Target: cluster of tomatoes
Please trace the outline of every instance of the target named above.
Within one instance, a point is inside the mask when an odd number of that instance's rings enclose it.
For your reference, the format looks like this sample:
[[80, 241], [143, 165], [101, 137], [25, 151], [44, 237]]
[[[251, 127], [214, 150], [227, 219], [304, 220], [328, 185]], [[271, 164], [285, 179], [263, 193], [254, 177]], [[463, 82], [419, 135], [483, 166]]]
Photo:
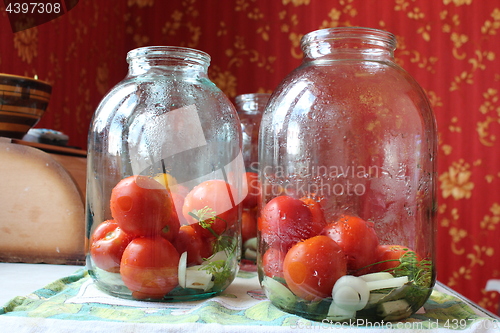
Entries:
[[[132, 292], [132, 297], [140, 299], [160, 299], [178, 285], [178, 266], [181, 253], [187, 252], [187, 266], [200, 264], [212, 255], [217, 236], [223, 233], [237, 222], [239, 206], [227, 207], [227, 198], [232, 188], [228, 183], [222, 180], [208, 180], [189, 190], [180, 186], [167, 187], [161, 180], [145, 176], [130, 176], [120, 181], [112, 190], [110, 201], [111, 219], [103, 222], [94, 229], [90, 239], [90, 254], [94, 263], [98, 268], [113, 273], [119, 273], [124, 283]], [[204, 216], [199, 218], [192, 212], [203, 212]], [[207, 219], [211, 220], [209, 226], [201, 224]]]
[[258, 204], [258, 200], [260, 192], [260, 185], [258, 178], [258, 174], [254, 172], [246, 172], [245, 174], [246, 180], [246, 184], [244, 181], [244, 190], [243, 192], [247, 194], [242, 202], [241, 230], [242, 242], [244, 243], [249, 239], [257, 237], [257, 226]]
[[379, 241], [372, 222], [364, 220], [355, 216], [343, 215], [335, 221], [327, 223], [320, 203], [308, 197], [298, 199], [285, 195], [281, 195], [270, 200], [262, 209], [258, 224], [258, 228], [267, 247], [262, 256], [262, 268], [265, 275], [280, 280], [284, 280], [289, 289], [298, 297], [310, 301], [331, 297], [332, 289], [336, 281], [341, 277], [348, 274], [359, 275], [374, 272], [392, 270], [400, 264], [400, 257], [410, 249], [399, 245], [381, 245]]

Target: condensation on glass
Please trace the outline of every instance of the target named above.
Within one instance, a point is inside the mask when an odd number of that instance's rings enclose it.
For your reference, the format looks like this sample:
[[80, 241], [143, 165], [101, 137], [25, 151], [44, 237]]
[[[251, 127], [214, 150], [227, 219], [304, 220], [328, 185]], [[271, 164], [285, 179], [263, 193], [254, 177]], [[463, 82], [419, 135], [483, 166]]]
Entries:
[[262, 119], [259, 143], [259, 160], [262, 200], [260, 209], [258, 266], [260, 282], [267, 296], [280, 309], [315, 320], [347, 321], [351, 320], [382, 321], [403, 319], [416, 312], [427, 301], [435, 282], [436, 154], [437, 139], [435, 118], [425, 93], [415, 80], [395, 62], [393, 53], [396, 47], [396, 38], [389, 32], [360, 27], [321, 29], [305, 35], [301, 42], [304, 55], [302, 64], [285, 78], [272, 95]]
[[243, 198], [244, 164], [241, 152], [241, 131], [239, 119], [233, 104], [207, 76], [210, 55], [198, 50], [167, 45], [134, 49], [127, 54], [129, 73], [102, 100], [96, 111], [89, 130], [88, 151], [86, 222], [88, 240], [87, 267], [97, 287], [110, 294], [123, 298], [160, 301], [197, 300], [218, 294], [232, 282], [238, 269], [241, 251], [240, 236], [241, 202]]
[[243, 243], [242, 254], [242, 258], [250, 262], [254, 266], [257, 255], [257, 243], [258, 199], [260, 192], [260, 186], [258, 180], [258, 142], [261, 118], [271, 94], [267, 93], [250, 93], [236, 96], [235, 101], [235, 105], [240, 119], [242, 131], [242, 152], [245, 165], [248, 194], [242, 205], [243, 206], [242, 217], [242, 237]]

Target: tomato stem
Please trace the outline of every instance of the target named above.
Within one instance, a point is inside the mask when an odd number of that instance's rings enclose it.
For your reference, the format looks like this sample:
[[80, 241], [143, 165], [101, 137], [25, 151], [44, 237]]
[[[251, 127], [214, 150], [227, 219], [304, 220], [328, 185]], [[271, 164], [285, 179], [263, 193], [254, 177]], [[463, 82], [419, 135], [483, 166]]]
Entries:
[[206, 229], [210, 231], [216, 238], [219, 238], [220, 234], [219, 236], [210, 226], [207, 226]]

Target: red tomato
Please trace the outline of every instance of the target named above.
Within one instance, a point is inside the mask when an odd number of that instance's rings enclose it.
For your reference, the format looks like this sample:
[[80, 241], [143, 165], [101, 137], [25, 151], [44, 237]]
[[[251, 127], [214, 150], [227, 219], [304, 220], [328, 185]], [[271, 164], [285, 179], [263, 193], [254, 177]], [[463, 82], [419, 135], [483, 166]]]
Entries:
[[110, 205], [112, 215], [120, 228], [130, 235], [135, 236], [155, 236], [161, 234], [166, 238], [173, 239], [178, 231], [180, 226], [178, 218], [174, 208], [173, 202], [168, 190], [153, 178], [145, 176], [130, 176], [120, 181], [113, 189], [111, 194]]
[[243, 208], [247, 208], [249, 209], [253, 208], [257, 206], [260, 192], [260, 183], [258, 178], [258, 174], [254, 172], [246, 172], [244, 175], [245, 179], [243, 183], [243, 193], [247, 193], [242, 203]]
[[[400, 259], [403, 255], [409, 251], [415, 252], [414, 251], [405, 246], [399, 245], [379, 245], [377, 251], [378, 256], [376, 262], [381, 262], [373, 266], [373, 272], [386, 271], [391, 272], [401, 263]], [[417, 260], [420, 260], [419, 256], [417, 254]]]
[[286, 283], [288, 287], [293, 293], [299, 297], [309, 301], [315, 301], [324, 298], [331, 297], [333, 287], [336, 281], [347, 273], [347, 267], [346, 258], [341, 248], [337, 243], [327, 236], [319, 235], [297, 243], [288, 252], [285, 257], [283, 265], [283, 272]]
[[183, 215], [182, 210], [184, 203], [185, 196], [177, 192], [170, 192], [173, 202], [178, 218], [180, 225], [186, 225], [188, 224]]
[[180, 227], [179, 232], [173, 243], [179, 254], [181, 254], [187, 251], [187, 266], [202, 264], [204, 258], [210, 257], [213, 253], [211, 244], [191, 225], [184, 225]]
[[378, 238], [371, 222], [365, 221], [358, 217], [344, 215], [335, 222], [327, 225], [324, 229], [322, 233], [337, 242], [347, 256], [347, 268], [351, 273], [362, 274], [367, 273], [368, 270], [358, 271], [359, 269], [376, 262], [377, 256], [377, 250], [379, 243]]
[[273, 248], [269, 248], [262, 257], [262, 266], [264, 274], [269, 277], [274, 278], [272, 277], [284, 278], [283, 271], [283, 263], [286, 253], [279, 249]]
[[122, 257], [120, 271], [121, 277], [124, 283], [132, 292], [133, 297], [139, 299], [160, 299], [178, 285], [178, 266], [180, 257], [174, 246], [168, 241], [161, 237], [140, 237], [131, 241], [125, 250]]
[[269, 201], [264, 207], [261, 212], [261, 218], [258, 227], [262, 237], [269, 246], [279, 248], [285, 252], [296, 243], [301, 240], [309, 238], [318, 235], [322, 230], [323, 224], [316, 224], [310, 209], [303, 201], [287, 196], [278, 196]]
[[311, 211], [312, 215], [315, 225], [322, 226], [322, 229], [327, 224], [320, 202], [313, 199], [314, 198], [308, 197], [304, 197], [300, 199], [308, 206]]
[[239, 211], [239, 206], [235, 204], [236, 192], [232, 186], [223, 180], [214, 179], [203, 182], [192, 189], [185, 198], [183, 208], [183, 214], [186, 220], [190, 224], [196, 224], [195, 228], [207, 237], [212, 237], [213, 235], [209, 230], [200, 226], [199, 221], [190, 215], [191, 212], [198, 216], [200, 211], [208, 208], [209, 212], [204, 215], [199, 217], [207, 220], [216, 216], [211, 226], [212, 230], [219, 235], [236, 223], [238, 219]]
[[179, 231], [180, 225], [180, 221], [174, 207], [172, 207], [172, 212], [170, 216], [169, 223], [164, 226], [161, 230], [160, 232], [160, 236], [171, 242], [177, 237]]
[[123, 252], [133, 238], [121, 229], [114, 220], [107, 220], [98, 225], [92, 234], [90, 241], [90, 252], [92, 259], [96, 266], [104, 270], [114, 273], [118, 273], [120, 268], [120, 263]]
[[176, 193], [183, 197], [183, 198], [189, 193], [189, 189], [186, 186], [177, 184], [173, 186], [172, 186], [169, 188], [171, 192], [172, 193]]
[[250, 210], [245, 208], [242, 212], [241, 225], [241, 229], [242, 241], [243, 243], [252, 238], [257, 237], [257, 222], [256, 213], [255, 209]]

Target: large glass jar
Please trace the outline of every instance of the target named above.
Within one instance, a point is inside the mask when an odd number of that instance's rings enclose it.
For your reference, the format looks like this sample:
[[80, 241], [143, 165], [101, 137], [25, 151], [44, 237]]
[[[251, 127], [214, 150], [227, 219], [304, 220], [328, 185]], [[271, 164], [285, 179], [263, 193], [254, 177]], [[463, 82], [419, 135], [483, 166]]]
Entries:
[[267, 296], [279, 308], [314, 320], [333, 321], [385, 321], [402, 319], [416, 312], [427, 301], [435, 281], [434, 251], [436, 202], [436, 150], [437, 140], [435, 119], [426, 95], [417, 82], [394, 61], [395, 38], [391, 33], [367, 28], [352, 27], [324, 29], [306, 34], [301, 41], [304, 57], [302, 65], [288, 75], [273, 94], [262, 118], [259, 146], [260, 179], [262, 188], [259, 233], [259, 278]]
[[241, 250], [240, 227], [244, 165], [241, 153], [241, 127], [235, 108], [226, 96], [207, 77], [210, 55], [198, 50], [178, 47], [146, 47], [130, 51], [127, 56], [129, 74], [107, 94], [98, 106], [90, 127], [88, 145], [87, 196], [87, 228], [88, 244], [87, 267], [97, 286], [109, 294], [125, 298], [159, 301], [189, 300], [206, 298], [221, 292], [232, 282], [238, 270]]
[[251, 262], [254, 270], [257, 253], [257, 240], [258, 198], [260, 191], [260, 187], [258, 181], [258, 144], [259, 132], [262, 115], [269, 99], [272, 94], [266, 93], [249, 93], [236, 96], [235, 101], [236, 109], [240, 119], [242, 131], [242, 152], [246, 170], [246, 176], [248, 192], [246, 199], [243, 201], [242, 222], [242, 230], [243, 258]]

